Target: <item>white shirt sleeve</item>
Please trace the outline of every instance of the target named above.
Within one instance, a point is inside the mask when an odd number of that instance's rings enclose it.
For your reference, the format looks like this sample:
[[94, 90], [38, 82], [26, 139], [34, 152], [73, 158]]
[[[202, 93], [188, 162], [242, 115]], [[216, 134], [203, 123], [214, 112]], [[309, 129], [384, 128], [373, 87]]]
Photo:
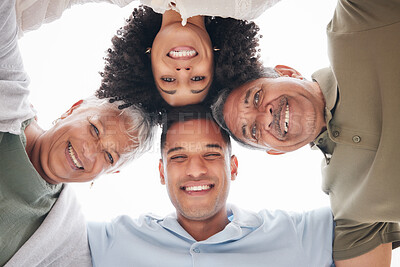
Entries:
[[13, 134], [21, 134], [21, 123], [26, 120], [34, 117], [35, 113], [28, 100], [29, 92], [28, 88], [29, 84], [29, 78], [24, 69], [22, 60], [18, 46], [17, 33], [18, 30], [16, 25], [14, 0], [5, 0], [0, 2], [0, 132], [9, 132]]
[[187, 19], [190, 17], [198, 15], [228, 17], [245, 20], [253, 20], [259, 16], [267, 9], [279, 2], [281, 0], [200, 0], [141, 0], [141, 3], [152, 8], [155, 12], [163, 14], [167, 10], [174, 10], [181, 14], [182, 20], [182, 26], [186, 25]]
[[92, 2], [101, 3], [99, 2], [115, 4], [121, 7], [125, 6], [135, 0], [16, 0], [16, 10], [17, 22], [19, 30], [19, 37], [21, 37], [24, 32], [30, 31], [39, 28], [42, 24], [51, 22], [61, 17], [62, 13], [67, 9], [76, 4], [94, 3]]

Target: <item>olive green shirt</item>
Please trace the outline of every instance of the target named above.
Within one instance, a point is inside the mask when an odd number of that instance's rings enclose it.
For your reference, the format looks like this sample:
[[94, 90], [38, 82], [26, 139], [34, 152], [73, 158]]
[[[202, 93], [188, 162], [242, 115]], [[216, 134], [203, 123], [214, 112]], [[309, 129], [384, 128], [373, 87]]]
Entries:
[[[57, 199], [63, 185], [50, 185], [38, 174], [29, 159], [25, 151], [25, 135], [16, 135], [8, 133], [0, 132], [0, 266], [4, 265], [37, 229], [43, 221]], [[25, 124], [21, 132], [25, 129]]]
[[332, 209], [336, 223], [334, 247], [334, 260], [342, 260], [358, 256], [367, 252], [381, 244], [400, 240], [400, 228], [398, 224], [389, 222], [400, 222], [400, 136], [400, 1], [377, 0], [359, 0], [349, 1], [343, 0], [338, 2], [333, 18], [327, 28], [329, 55], [332, 69], [320, 70], [313, 75], [313, 79], [318, 82], [325, 96], [327, 129], [313, 142], [324, 152], [325, 158], [322, 165], [323, 189], [329, 195]]

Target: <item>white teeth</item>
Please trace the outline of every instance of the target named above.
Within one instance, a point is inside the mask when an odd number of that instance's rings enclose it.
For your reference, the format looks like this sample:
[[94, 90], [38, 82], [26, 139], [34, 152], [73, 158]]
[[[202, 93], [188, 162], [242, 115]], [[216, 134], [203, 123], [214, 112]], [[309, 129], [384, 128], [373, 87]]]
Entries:
[[289, 105], [287, 104], [286, 106], [285, 117], [284, 129], [285, 135], [288, 131], [289, 119]]
[[72, 146], [69, 142], [68, 147], [68, 151], [71, 158], [75, 166], [80, 169], [83, 169], [83, 166], [80, 165], [72, 148]]
[[184, 50], [180, 51], [171, 51], [170, 50], [169, 55], [174, 58], [185, 57], [191, 57], [196, 55], [198, 53], [194, 50]]
[[187, 191], [198, 191], [207, 190], [211, 188], [211, 186], [209, 185], [203, 185], [199, 186], [192, 186], [184, 187], [184, 190]]

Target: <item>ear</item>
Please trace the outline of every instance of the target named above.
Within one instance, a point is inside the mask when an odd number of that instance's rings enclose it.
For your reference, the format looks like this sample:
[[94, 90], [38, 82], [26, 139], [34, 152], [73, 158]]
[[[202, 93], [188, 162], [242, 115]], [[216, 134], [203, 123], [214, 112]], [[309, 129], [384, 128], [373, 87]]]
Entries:
[[60, 119], [63, 119], [67, 117], [72, 114], [73, 110], [74, 110], [80, 106], [83, 102], [83, 100], [80, 100], [78, 101], [72, 105], [70, 109], [65, 112], [65, 113], [61, 115]]
[[238, 171], [238, 161], [235, 155], [232, 155], [230, 161], [231, 180], [234, 181], [236, 178]]
[[295, 78], [303, 80], [304, 78], [298, 71], [290, 67], [283, 65], [276, 65], [274, 69], [280, 76], [289, 77]]
[[164, 168], [162, 159], [160, 159], [159, 162], [159, 169], [160, 177], [160, 181], [162, 185], [165, 185], [164, 169]]
[[266, 151], [268, 153], [266, 154], [273, 155], [281, 155], [286, 153], [284, 152], [272, 149], [270, 149]]

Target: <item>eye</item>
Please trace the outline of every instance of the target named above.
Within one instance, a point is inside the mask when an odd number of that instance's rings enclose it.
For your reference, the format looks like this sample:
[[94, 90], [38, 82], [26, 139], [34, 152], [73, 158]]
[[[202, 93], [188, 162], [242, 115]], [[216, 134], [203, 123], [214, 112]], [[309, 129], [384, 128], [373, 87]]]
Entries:
[[161, 80], [165, 82], [174, 82], [176, 79], [175, 78], [167, 77], [162, 77]]
[[106, 159], [110, 164], [113, 164], [114, 162], [114, 160], [112, 156], [109, 152], [105, 151]]
[[170, 159], [171, 161], [176, 162], [184, 162], [187, 158], [187, 156], [185, 155], [173, 155], [175, 156], [171, 156]]
[[194, 81], [200, 81], [205, 79], [205, 76], [194, 76], [196, 77], [192, 77], [191, 80]]
[[100, 134], [98, 129], [94, 124], [90, 123], [91, 127], [92, 127], [93, 131], [97, 137], [98, 135], [99, 137], [99, 133]]
[[257, 140], [257, 128], [256, 124], [254, 124], [251, 129], [251, 135], [253, 139]]
[[253, 102], [255, 107], [258, 107], [260, 100], [260, 95], [262, 90], [257, 91], [254, 95], [254, 98]]
[[221, 154], [219, 153], [215, 153], [215, 152], [213, 153], [208, 153], [204, 155], [204, 158], [207, 160], [213, 160], [217, 159], [221, 157]]

